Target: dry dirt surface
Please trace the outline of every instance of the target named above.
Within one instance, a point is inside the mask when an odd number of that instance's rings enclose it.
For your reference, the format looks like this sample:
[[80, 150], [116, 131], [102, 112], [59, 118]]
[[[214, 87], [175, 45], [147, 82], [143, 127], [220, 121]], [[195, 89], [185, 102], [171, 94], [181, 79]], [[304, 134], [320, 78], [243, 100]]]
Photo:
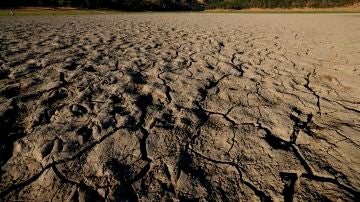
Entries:
[[142, 13], [125, 15], [46, 17], [0, 17], [0, 107], [1, 159], [0, 201], [26, 200], [47, 201], [158, 201], [162, 200], [229, 201], [359, 201], [360, 185], [360, 14], [266, 14]]

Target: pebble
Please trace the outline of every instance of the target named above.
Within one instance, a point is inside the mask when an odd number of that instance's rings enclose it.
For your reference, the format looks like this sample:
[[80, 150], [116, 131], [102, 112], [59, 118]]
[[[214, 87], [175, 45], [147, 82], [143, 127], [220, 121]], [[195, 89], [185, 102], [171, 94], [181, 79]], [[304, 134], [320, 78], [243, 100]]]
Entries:
[[83, 106], [78, 104], [74, 104], [73, 106], [72, 104], [71, 110], [73, 114], [79, 116], [79, 115], [83, 115], [83, 114], [87, 113], [87, 109]]

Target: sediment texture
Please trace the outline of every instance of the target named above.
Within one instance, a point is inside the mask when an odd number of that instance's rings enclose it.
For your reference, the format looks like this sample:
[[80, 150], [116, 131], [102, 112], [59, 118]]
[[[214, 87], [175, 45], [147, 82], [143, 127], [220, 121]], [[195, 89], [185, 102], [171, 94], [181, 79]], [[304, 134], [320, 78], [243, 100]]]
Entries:
[[147, 14], [53, 17], [0, 17], [0, 100], [1, 162], [0, 199], [4, 201], [23, 200], [57, 201], [72, 200], [108, 200], [155, 201], [167, 199], [211, 201], [298, 201], [337, 200], [352, 201], [359, 200], [360, 183], [360, 18], [358, 14], [333, 14], [329, 15], [303, 14], [203, 14], [178, 13], [174, 14]]

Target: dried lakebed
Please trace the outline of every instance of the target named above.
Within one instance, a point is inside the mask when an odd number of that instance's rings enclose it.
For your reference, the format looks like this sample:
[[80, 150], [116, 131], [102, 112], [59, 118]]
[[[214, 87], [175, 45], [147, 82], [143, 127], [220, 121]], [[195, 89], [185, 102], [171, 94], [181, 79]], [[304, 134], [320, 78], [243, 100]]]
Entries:
[[359, 200], [360, 184], [360, 14], [220, 14], [162, 13], [148, 14], [52, 17], [0, 17], [0, 100], [1, 162], [0, 199], [4, 201], [25, 200], [55, 201], [74, 200], [120, 200], [143, 201], [167, 199], [177, 200], [274, 201]]

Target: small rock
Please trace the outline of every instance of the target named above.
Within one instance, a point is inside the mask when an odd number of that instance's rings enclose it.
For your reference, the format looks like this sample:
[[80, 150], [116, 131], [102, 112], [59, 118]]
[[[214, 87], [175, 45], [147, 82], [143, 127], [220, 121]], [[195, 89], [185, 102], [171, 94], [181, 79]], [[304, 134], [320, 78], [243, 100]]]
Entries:
[[73, 58], [66, 58], [64, 62], [67, 63], [73, 63], [74, 62]]
[[71, 110], [74, 115], [79, 116], [84, 114], [87, 113], [87, 109], [83, 106], [78, 104], [75, 104], [71, 106]]
[[70, 63], [65, 63], [63, 68], [67, 70], [75, 70], [77, 66], [77, 64], [72, 62]]

